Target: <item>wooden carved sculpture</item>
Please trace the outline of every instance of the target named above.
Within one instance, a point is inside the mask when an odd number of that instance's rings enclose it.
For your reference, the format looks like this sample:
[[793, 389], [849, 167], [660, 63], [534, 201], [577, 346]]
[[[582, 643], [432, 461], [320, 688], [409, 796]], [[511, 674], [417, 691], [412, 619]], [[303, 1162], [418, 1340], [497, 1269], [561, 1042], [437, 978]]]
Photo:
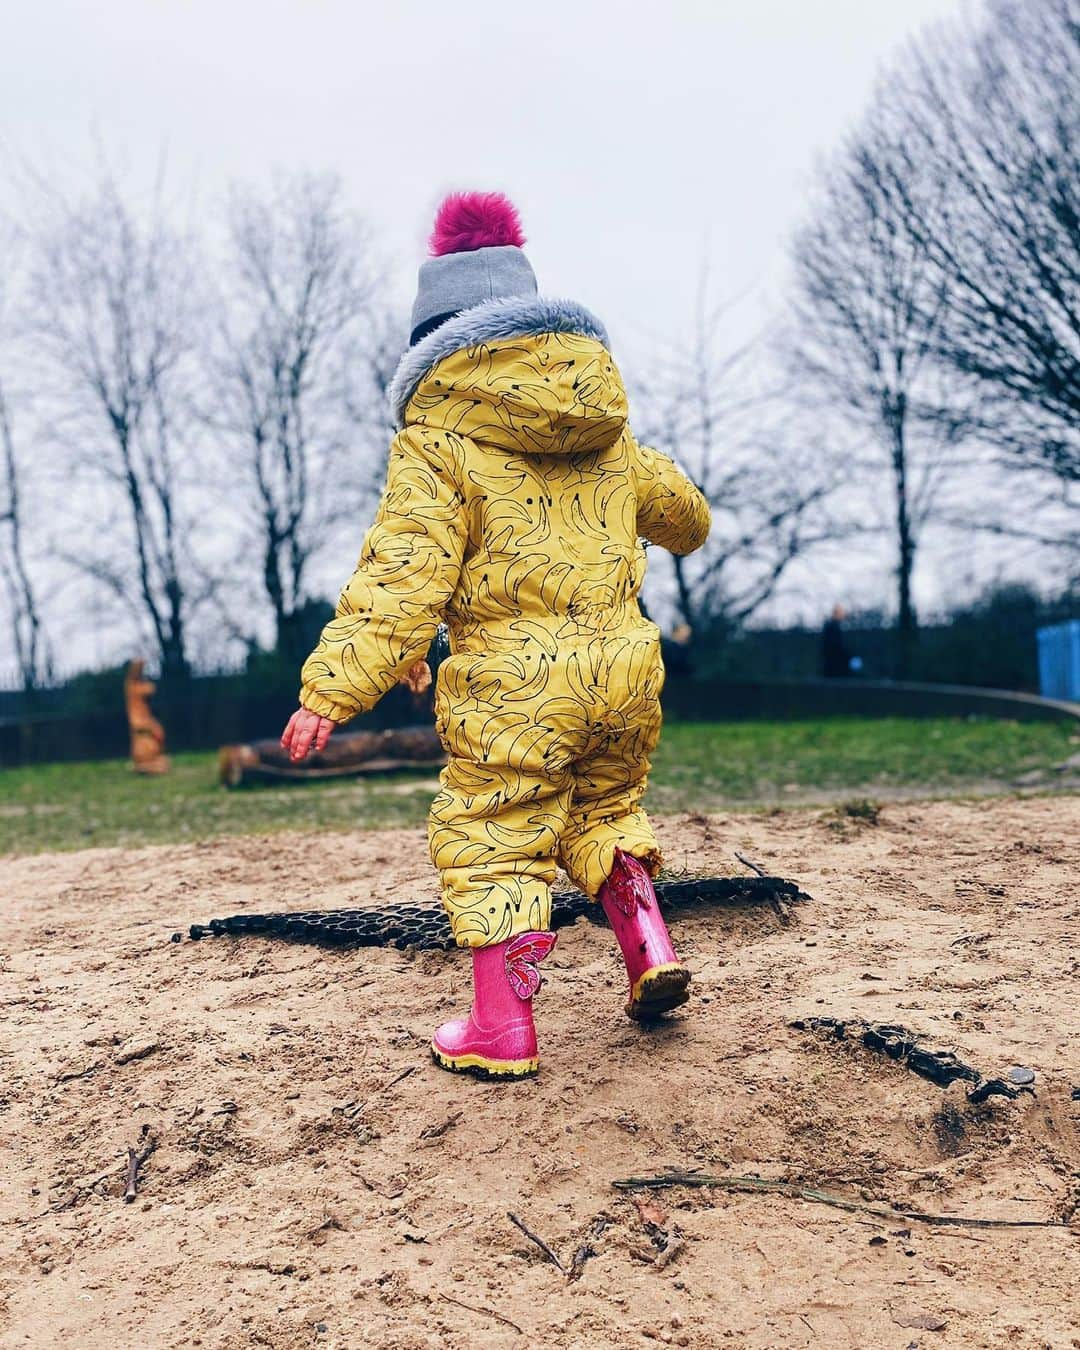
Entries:
[[131, 766], [135, 772], [145, 774], [161, 774], [168, 771], [170, 763], [164, 752], [166, 732], [150, 710], [149, 701], [157, 686], [144, 677], [144, 660], [132, 660], [127, 667], [124, 683], [124, 696], [131, 741]]

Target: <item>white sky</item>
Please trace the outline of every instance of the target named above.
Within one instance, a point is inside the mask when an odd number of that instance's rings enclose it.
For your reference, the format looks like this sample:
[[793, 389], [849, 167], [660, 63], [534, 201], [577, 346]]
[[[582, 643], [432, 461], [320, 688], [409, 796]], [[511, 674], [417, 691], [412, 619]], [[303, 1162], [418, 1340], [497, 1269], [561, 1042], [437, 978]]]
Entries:
[[[209, 211], [232, 177], [262, 182], [276, 169], [336, 170], [353, 205], [371, 220], [388, 253], [396, 295], [406, 307], [437, 199], [449, 188], [500, 188], [518, 202], [542, 291], [578, 298], [602, 316], [626, 365], [687, 328], [705, 256], [714, 299], [743, 298], [729, 316], [731, 346], [739, 345], [782, 308], [788, 240], [807, 210], [807, 192], [818, 158], [833, 149], [866, 104], [880, 66], [925, 25], [957, 14], [966, 0], [676, 0], [675, 4], [580, 0], [558, 5], [313, 0], [10, 0], [0, 48], [0, 211], [20, 175], [3, 172], [32, 160], [52, 182], [93, 181], [97, 146], [131, 178], [149, 185], [164, 155], [169, 183], [197, 212]], [[891, 596], [891, 551], [884, 545], [875, 560], [846, 569], [844, 584], [822, 563], [802, 579], [812, 596], [822, 587], [852, 603], [881, 603]], [[920, 600], [933, 606], [943, 596], [947, 559], [916, 571]]]
[[353, 0], [38, 0], [11, 6], [0, 46], [0, 142], [11, 155], [36, 157], [57, 174], [78, 174], [98, 140], [149, 180], [164, 149], [173, 185], [197, 184], [196, 200], [206, 202], [233, 175], [262, 180], [275, 168], [333, 169], [343, 175], [351, 200], [379, 226], [392, 253], [405, 303], [436, 200], [453, 187], [500, 188], [519, 203], [543, 291], [574, 296], [602, 314], [622, 351], [639, 337], [675, 335], [686, 322], [705, 249], [718, 296], [758, 292], [775, 283], [817, 154], [830, 150], [867, 99], [878, 64], [924, 24], [956, 12], [959, 0], [721, 0], [712, 3], [575, 0], [562, 4], [442, 3], [426, 0], [376, 4]]

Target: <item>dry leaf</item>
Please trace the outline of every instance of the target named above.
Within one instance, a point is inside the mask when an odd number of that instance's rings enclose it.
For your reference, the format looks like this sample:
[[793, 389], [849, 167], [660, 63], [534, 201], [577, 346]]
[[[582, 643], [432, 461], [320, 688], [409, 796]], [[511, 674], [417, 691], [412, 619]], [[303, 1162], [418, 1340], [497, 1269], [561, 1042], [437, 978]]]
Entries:
[[658, 1201], [648, 1197], [633, 1196], [634, 1202], [637, 1209], [640, 1221], [645, 1225], [649, 1225], [659, 1228], [663, 1228], [668, 1218], [668, 1213]]

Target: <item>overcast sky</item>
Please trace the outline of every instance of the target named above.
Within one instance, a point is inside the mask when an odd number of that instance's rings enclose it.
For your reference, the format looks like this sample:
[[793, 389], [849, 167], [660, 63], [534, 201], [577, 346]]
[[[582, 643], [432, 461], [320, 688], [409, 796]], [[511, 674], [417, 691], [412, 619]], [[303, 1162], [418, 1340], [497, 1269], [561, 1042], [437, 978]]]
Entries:
[[501, 188], [519, 203], [543, 291], [574, 296], [599, 311], [624, 349], [654, 335], [673, 336], [687, 323], [701, 258], [707, 249], [717, 297], [753, 296], [747, 326], [777, 287], [787, 239], [805, 208], [805, 191], [817, 156], [833, 147], [869, 96], [878, 66], [909, 34], [958, 10], [955, 0], [721, 0], [664, 4], [582, 0], [559, 5], [321, 0], [36, 0], [11, 7], [0, 47], [0, 144], [14, 156], [32, 155], [61, 175], [78, 175], [96, 138], [136, 176], [149, 180], [164, 149], [174, 187], [196, 184], [195, 201], [208, 204], [231, 176], [264, 179], [275, 168], [331, 169], [343, 175], [351, 200], [378, 225], [391, 251], [398, 294], [406, 304], [435, 202], [450, 187]]
[[[542, 291], [578, 298], [601, 315], [631, 372], [657, 344], [677, 339], [690, 323], [703, 258], [714, 299], [739, 300], [728, 320], [733, 348], [782, 311], [787, 250], [819, 158], [837, 146], [869, 99], [880, 65], [926, 26], [958, 14], [966, 0], [719, 0], [713, 3], [576, 0], [560, 5], [306, 0], [35, 0], [10, 6], [0, 46], [0, 211], [28, 159], [52, 182], [92, 184], [98, 145], [129, 186], [151, 185], [164, 155], [171, 190], [192, 214], [210, 213], [231, 178], [265, 182], [275, 170], [331, 170], [341, 175], [353, 206], [369, 217], [386, 249], [393, 293], [406, 310], [436, 203], [449, 188], [502, 189], [519, 203]], [[891, 593], [892, 552], [886, 541], [865, 563], [852, 554], [841, 577], [828, 560], [796, 574], [812, 615], [827, 592], [852, 604], [884, 602]], [[919, 602], [934, 607], [959, 583], [944, 554], [915, 573]], [[348, 563], [327, 559], [327, 594], [337, 589]], [[790, 583], [784, 618], [803, 612]], [[964, 559], [974, 570], [977, 548], [972, 540]]]

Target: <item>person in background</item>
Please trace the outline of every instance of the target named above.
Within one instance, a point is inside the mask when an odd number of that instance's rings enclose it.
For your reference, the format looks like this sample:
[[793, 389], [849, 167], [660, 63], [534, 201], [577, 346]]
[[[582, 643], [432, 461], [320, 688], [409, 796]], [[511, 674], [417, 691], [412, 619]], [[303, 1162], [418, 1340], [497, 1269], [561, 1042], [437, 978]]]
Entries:
[[666, 671], [669, 676], [689, 676], [693, 675], [692, 650], [693, 629], [687, 623], [680, 623], [675, 626], [669, 638], [664, 638], [662, 642], [663, 658]]
[[836, 604], [824, 625], [822, 635], [822, 670], [825, 678], [849, 677], [852, 672], [852, 662], [843, 631], [842, 625], [846, 617], [846, 612], [842, 605]]

